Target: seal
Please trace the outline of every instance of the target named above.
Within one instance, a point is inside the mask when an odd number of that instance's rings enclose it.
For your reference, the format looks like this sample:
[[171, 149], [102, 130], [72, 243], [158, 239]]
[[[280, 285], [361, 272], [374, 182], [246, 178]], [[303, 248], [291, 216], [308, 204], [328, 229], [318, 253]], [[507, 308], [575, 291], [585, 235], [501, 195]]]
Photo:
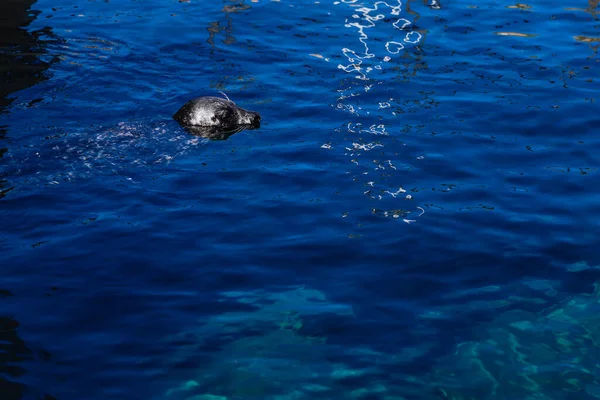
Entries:
[[214, 140], [223, 140], [234, 134], [246, 129], [255, 129], [260, 127], [261, 116], [256, 112], [246, 110], [238, 106], [224, 94], [226, 98], [210, 96], [199, 97], [191, 100], [184, 104], [172, 117], [185, 129], [192, 134]]

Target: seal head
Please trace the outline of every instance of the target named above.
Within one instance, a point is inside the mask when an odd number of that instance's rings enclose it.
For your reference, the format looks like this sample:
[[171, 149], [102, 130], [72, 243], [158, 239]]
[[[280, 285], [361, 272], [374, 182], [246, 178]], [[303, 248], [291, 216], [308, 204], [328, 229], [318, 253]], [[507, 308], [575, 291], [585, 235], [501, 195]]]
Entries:
[[245, 129], [255, 129], [259, 127], [261, 118], [257, 112], [245, 110], [228, 99], [210, 96], [196, 98], [183, 105], [172, 117], [192, 134], [215, 140], [222, 140], [227, 138], [232, 135]]

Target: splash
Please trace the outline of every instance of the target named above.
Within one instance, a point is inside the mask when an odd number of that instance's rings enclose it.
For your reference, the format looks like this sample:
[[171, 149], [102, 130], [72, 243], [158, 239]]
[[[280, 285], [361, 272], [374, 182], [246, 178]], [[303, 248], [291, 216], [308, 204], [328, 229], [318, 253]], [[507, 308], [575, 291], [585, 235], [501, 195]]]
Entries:
[[123, 121], [111, 127], [98, 126], [93, 129], [78, 129], [68, 132], [59, 132], [47, 135], [37, 146], [25, 146], [13, 149], [6, 163], [8, 174], [19, 186], [56, 185], [71, 183], [104, 176], [115, 176], [123, 179], [131, 184], [135, 184], [145, 179], [154, 172], [158, 174], [177, 159], [184, 157], [193, 149], [207, 144], [209, 140], [192, 136], [184, 132], [178, 133], [165, 122]]

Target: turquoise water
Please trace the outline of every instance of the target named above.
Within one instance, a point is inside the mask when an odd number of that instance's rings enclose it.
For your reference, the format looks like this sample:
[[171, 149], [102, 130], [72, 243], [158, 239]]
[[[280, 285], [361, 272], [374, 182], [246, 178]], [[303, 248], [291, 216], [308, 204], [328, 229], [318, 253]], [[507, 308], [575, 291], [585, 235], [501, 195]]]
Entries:
[[[286, 1], [84, 1], [10, 1], [0, 7], [0, 319], [0, 399], [134, 399], [197, 400], [250, 399], [600, 399], [600, 283], [598, 157], [600, 148], [598, 98], [600, 27], [598, 2], [510, 2]], [[263, 117], [260, 129], [240, 132], [221, 142], [188, 135], [171, 117], [190, 98], [221, 93]]]

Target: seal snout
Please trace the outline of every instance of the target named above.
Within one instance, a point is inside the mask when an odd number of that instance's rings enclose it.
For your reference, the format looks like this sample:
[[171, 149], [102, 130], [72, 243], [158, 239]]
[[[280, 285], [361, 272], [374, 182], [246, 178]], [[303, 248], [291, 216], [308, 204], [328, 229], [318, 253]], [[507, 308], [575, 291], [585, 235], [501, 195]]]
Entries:
[[251, 129], [259, 128], [260, 126], [261, 117], [259, 113], [252, 111], [246, 110], [242, 110], [242, 112], [240, 116], [240, 118], [244, 125]]
[[259, 114], [255, 112], [249, 112], [250, 121], [250, 125], [254, 128], [259, 128], [260, 126], [260, 124], [261, 118]]

